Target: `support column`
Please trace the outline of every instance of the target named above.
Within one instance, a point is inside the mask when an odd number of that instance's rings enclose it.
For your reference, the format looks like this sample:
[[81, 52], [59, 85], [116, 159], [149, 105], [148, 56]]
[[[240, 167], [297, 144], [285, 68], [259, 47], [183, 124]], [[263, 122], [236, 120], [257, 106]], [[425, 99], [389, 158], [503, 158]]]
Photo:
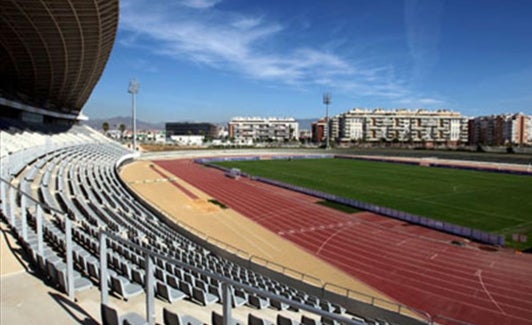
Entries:
[[2, 212], [7, 218], [8, 213], [7, 212], [7, 201], [8, 197], [7, 192], [8, 187], [6, 183], [2, 181], [0, 181], [0, 192], [1, 206]]
[[107, 272], [107, 237], [103, 231], [104, 230], [100, 230], [99, 238], [100, 238], [99, 244], [100, 262], [100, 280], [99, 278], [100, 283], [101, 303], [107, 305], [108, 305], [109, 295], [108, 291]]
[[16, 196], [16, 192], [15, 188], [11, 186], [9, 189], [9, 213], [11, 225], [13, 227], [15, 227], [15, 223], [16, 219], [15, 214], [15, 206]]
[[154, 287], [153, 262], [148, 252], [144, 253], [145, 263], [145, 283], [146, 305], [146, 318], [149, 325], [155, 325], [155, 321], [154, 298]]
[[68, 216], [65, 216], [65, 225], [66, 247], [67, 274], [67, 292], [70, 300], [74, 301], [75, 297], [74, 279], [73, 272], [73, 253], [72, 230], [72, 225], [71, 221]]
[[27, 215], [27, 210], [26, 212], [27, 204], [27, 199], [25, 195], [21, 193], [21, 199], [20, 197], [21, 203], [21, 214], [22, 232], [22, 236], [23, 240], [27, 243], [28, 234]]
[[222, 283], [223, 307], [223, 325], [231, 325], [232, 313], [232, 303], [231, 288], [229, 284], [225, 282]]
[[43, 255], [43, 231], [42, 227], [43, 227], [42, 223], [43, 213], [42, 209], [40, 205], [37, 205], [36, 219], [36, 223], [38, 243], [38, 252], [42, 257]]

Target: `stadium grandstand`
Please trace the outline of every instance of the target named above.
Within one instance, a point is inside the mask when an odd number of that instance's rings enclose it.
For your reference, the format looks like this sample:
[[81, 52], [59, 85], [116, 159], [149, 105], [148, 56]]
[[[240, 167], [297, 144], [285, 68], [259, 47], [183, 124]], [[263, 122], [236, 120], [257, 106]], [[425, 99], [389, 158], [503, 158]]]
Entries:
[[[317, 208], [310, 196], [259, 183], [235, 169], [227, 176], [219, 170], [194, 163], [196, 156], [211, 157], [217, 155], [251, 156], [250, 151], [208, 151], [179, 153], [179, 161], [173, 161], [177, 154], [148, 154], [144, 157], [78, 122], [84, 120], [83, 107], [103, 72], [114, 44], [119, 16], [119, 0], [3, 0], [0, 5], [0, 226], [1, 324], [49, 323], [54, 324], [335, 324], [502, 324], [532, 324], [530, 258], [505, 251], [485, 252], [459, 238], [459, 245], [451, 244], [449, 234], [434, 236], [435, 231], [370, 213], [344, 221], [345, 215], [327, 207]], [[207, 205], [210, 210], [229, 204], [231, 210], [251, 211], [246, 230], [249, 234], [261, 228], [275, 240], [245, 238], [266, 246], [279, 243], [299, 249], [300, 256], [289, 256], [284, 248], [276, 247], [285, 258], [303, 264], [303, 254], [312, 255], [311, 240], [317, 252], [312, 264], [292, 268], [279, 262], [253, 259], [241, 249], [212, 238], [170, 218], [168, 214], [134, 188], [148, 183], [172, 186], [191, 201], [183, 204], [174, 197], [168, 203], [182, 214], [188, 214], [199, 194], [210, 192], [222, 201]], [[333, 278], [370, 282], [374, 295], [326, 283], [309, 272], [322, 267], [318, 260], [334, 270]], [[137, 165], [156, 175], [151, 179], [126, 180], [124, 174], [134, 173]], [[336, 230], [351, 222], [344, 237]], [[323, 242], [316, 233], [320, 231], [329, 234]], [[271, 152], [268, 159], [288, 152]], [[207, 223], [215, 224], [213, 215], [208, 215]], [[343, 272], [342, 267], [352, 267], [353, 273]], [[332, 254], [328, 260], [319, 252]], [[423, 306], [432, 307], [428, 314]], [[290, 229], [295, 224], [300, 232]], [[402, 229], [392, 233], [391, 227]]]
[[[328, 292], [301, 279], [290, 278], [272, 270], [255, 266], [212, 245], [206, 245], [136, 197], [119, 176], [120, 166], [138, 155], [88, 127], [79, 125], [83, 107], [103, 72], [114, 43], [119, 15], [119, 0], [62, 0], [52, 1], [8, 0], [1, 3], [0, 39], [0, 205], [2, 220], [2, 323], [28, 323], [179, 324], [298, 324], [419, 324], [431, 321], [425, 314], [391, 302], [392, 308], [385, 308]], [[20, 263], [25, 272], [8, 272], [10, 263]]]

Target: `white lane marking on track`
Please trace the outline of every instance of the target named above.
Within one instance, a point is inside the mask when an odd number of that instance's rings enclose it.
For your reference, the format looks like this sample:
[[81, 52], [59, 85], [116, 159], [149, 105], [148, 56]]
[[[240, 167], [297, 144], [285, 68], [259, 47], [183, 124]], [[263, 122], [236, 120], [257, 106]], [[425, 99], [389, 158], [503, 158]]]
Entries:
[[489, 291], [487, 289], [482, 278], [482, 271], [483, 270], [479, 269], [475, 272], [475, 276], [477, 276], [483, 289], [488, 296], [489, 298], [496, 307], [504, 314], [506, 314], [504, 311], [494, 299], [491, 295]]
[[319, 255], [321, 251], [324, 247], [329, 241], [343, 230], [345, 229], [341, 228], [340, 228], [328, 237], [320, 246], [316, 253], [316, 255]]
[[409, 239], [405, 239], [401, 241], [396, 244], [398, 246], [400, 246], [407, 242]]
[[307, 228], [289, 229], [282, 231], [278, 232], [278, 234], [282, 234], [283, 235], [287, 234], [302, 233], [324, 230], [329, 229], [339, 228], [346, 226], [350, 226], [354, 224], [352, 221], [347, 221], [349, 222], [335, 224], [331, 224], [318, 226], [314, 226]]

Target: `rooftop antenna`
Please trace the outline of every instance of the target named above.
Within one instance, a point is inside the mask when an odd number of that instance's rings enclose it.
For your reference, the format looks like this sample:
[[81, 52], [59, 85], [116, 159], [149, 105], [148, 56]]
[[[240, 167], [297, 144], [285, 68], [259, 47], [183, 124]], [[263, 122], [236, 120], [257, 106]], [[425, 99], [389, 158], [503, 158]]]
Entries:
[[132, 79], [129, 84], [128, 91], [132, 96], [132, 115], [133, 137], [133, 150], [135, 151], [137, 150], [136, 137], [136, 94], [138, 94], [140, 86], [140, 82], [136, 79]]
[[328, 107], [331, 102], [331, 94], [328, 92], [327, 92], [323, 94], [323, 103], [325, 104], [326, 108], [326, 122], [325, 129], [326, 141], [326, 145], [325, 149], [328, 150], [330, 150], [330, 145], [329, 124], [329, 120], [328, 111], [329, 111]]

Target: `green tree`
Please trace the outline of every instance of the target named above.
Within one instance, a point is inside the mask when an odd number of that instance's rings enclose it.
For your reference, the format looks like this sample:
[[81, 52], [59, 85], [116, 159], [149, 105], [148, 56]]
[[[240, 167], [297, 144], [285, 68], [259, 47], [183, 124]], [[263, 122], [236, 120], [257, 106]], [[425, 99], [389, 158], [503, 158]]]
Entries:
[[102, 127], [103, 130], [106, 134], [109, 129], [109, 123], [107, 122], [103, 122]]
[[119, 125], [120, 135], [121, 139], [122, 138], [124, 133], [126, 129], [125, 123], [124, 125], [123, 123]]

